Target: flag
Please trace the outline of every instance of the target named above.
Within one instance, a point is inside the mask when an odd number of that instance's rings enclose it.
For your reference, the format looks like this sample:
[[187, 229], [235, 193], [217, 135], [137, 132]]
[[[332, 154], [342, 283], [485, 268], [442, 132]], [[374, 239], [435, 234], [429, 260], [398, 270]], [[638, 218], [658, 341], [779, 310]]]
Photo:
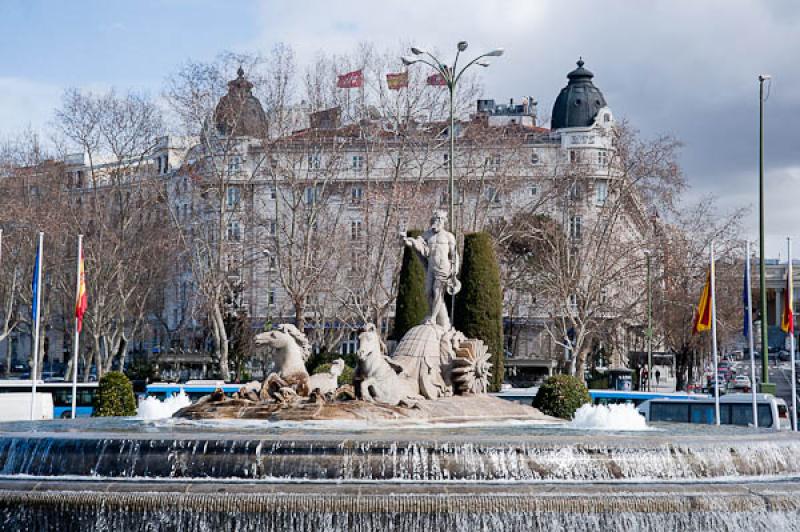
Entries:
[[387, 73], [386, 76], [388, 88], [391, 90], [397, 90], [408, 87], [408, 72], [402, 72], [400, 73]]
[[791, 265], [788, 270], [786, 288], [784, 291], [783, 309], [781, 321], [781, 328], [786, 334], [794, 334], [794, 317], [792, 295], [793, 289], [791, 276], [793, 275]]
[[361, 69], [356, 71], [350, 72], [342, 75], [338, 75], [337, 88], [351, 89], [352, 88], [359, 88], [363, 86], [363, 73]]
[[709, 330], [711, 329], [711, 273], [709, 271], [698, 305], [693, 327], [692, 334]]
[[426, 81], [427, 85], [432, 86], [447, 86], [447, 81], [443, 75], [439, 73], [437, 73], [428, 77]]
[[40, 271], [39, 273], [40, 262], [41, 247], [37, 247], [37, 250], [33, 275], [32, 288], [32, 302], [31, 309], [32, 319], [35, 324], [38, 320], [38, 311], [39, 313], [38, 305], [39, 301], [38, 294], [40, 288], [39, 283]]
[[84, 259], [83, 249], [82, 248], [79, 256], [78, 277], [78, 287], [75, 312], [76, 324], [76, 329], [79, 333], [82, 329], [83, 317], [86, 311], [88, 305], [87, 298], [85, 278]]

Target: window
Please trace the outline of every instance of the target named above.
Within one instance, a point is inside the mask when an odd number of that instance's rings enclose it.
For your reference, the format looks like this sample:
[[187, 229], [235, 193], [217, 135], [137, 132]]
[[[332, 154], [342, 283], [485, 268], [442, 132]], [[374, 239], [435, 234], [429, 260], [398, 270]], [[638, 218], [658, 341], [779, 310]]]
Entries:
[[182, 208], [183, 210], [183, 217], [184, 221], [188, 220], [189, 216], [189, 208], [188, 204], [183, 204]]
[[363, 197], [363, 187], [355, 185], [351, 187], [351, 204], [360, 204]]
[[238, 221], [230, 221], [227, 225], [227, 240], [232, 241], [241, 241], [241, 232], [240, 225]]
[[307, 156], [308, 165], [309, 170], [319, 170], [321, 166], [321, 158], [319, 153], [312, 153]]
[[270, 221], [269, 224], [269, 234], [272, 236], [276, 236], [277, 232], [277, 222], [275, 221]]
[[575, 182], [571, 184], [569, 191], [569, 198], [572, 200], [580, 200], [582, 197], [582, 188], [579, 182]]
[[166, 173], [170, 170], [169, 163], [168, 155], [164, 155], [163, 158], [163, 173]]
[[538, 194], [538, 185], [536, 184], [531, 184], [529, 191], [530, 192], [530, 196], [537, 196]]
[[683, 403], [653, 402], [650, 407], [650, 420], [653, 421], [680, 422], [684, 423], [689, 421], [689, 404]]
[[499, 204], [501, 200], [500, 192], [494, 187], [487, 187], [485, 191], [485, 196], [488, 201], [492, 203]]
[[304, 196], [306, 204], [312, 205], [316, 203], [319, 199], [320, 195], [318, 187], [312, 186], [308, 186], [304, 192]]
[[238, 174], [240, 170], [241, 160], [239, 156], [234, 156], [229, 159], [228, 164], [228, 173], [231, 175]]
[[362, 232], [362, 222], [359, 220], [352, 220], [351, 223], [351, 240], [360, 240]]
[[607, 199], [608, 193], [608, 184], [604, 181], [600, 181], [595, 183], [595, 203], [600, 206], [604, 205]]
[[277, 196], [276, 193], [276, 189], [275, 185], [269, 185], [267, 189], [267, 195], [271, 200], [275, 200]]
[[163, 173], [162, 164], [162, 159], [160, 156], [156, 158], [157, 164], [157, 170], [158, 174], [159, 174]]
[[364, 166], [365, 159], [363, 155], [353, 155], [352, 158], [352, 166], [351, 166], [354, 171], [359, 171], [363, 170]]
[[274, 269], [276, 267], [277, 261], [275, 256], [270, 254], [268, 263], [270, 269]]
[[569, 155], [569, 162], [575, 164], [579, 163], [580, 161], [580, 154], [578, 150], [572, 149], [568, 151]]
[[580, 240], [582, 235], [582, 216], [578, 215], [570, 216], [569, 225], [569, 237], [575, 240]]
[[449, 155], [449, 153], [444, 153], [443, 156], [443, 165], [445, 168], [449, 168], [450, 164]]
[[536, 165], [540, 163], [540, 159], [539, 154], [535, 151], [531, 153], [531, 155], [530, 160], [532, 165]]
[[488, 170], [495, 172], [499, 171], [501, 164], [501, 155], [494, 154], [486, 158], [485, 163]]
[[240, 198], [240, 188], [236, 186], [229, 186], [227, 189], [227, 199], [226, 203], [228, 208], [237, 208], [239, 204]]
[[273, 288], [271, 288], [268, 293], [268, 304], [270, 305], [274, 305], [276, 300], [276, 290]]
[[611, 117], [609, 113], [604, 113], [603, 119], [604, 123], [609, 123], [611, 119]]
[[607, 166], [608, 164], [608, 151], [603, 149], [597, 151], [597, 164], [601, 166]]
[[577, 312], [578, 303], [578, 299], [576, 294], [570, 294], [568, 301], [569, 307], [572, 312]]

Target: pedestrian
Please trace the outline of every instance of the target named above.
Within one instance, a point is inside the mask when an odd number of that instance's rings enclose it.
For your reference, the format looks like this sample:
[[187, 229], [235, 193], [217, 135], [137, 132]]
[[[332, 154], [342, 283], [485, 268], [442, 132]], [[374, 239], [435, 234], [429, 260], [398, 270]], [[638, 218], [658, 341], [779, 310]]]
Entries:
[[656, 385], [659, 386], [660, 380], [660, 376], [661, 374], [659, 369], [656, 369], [655, 373]]

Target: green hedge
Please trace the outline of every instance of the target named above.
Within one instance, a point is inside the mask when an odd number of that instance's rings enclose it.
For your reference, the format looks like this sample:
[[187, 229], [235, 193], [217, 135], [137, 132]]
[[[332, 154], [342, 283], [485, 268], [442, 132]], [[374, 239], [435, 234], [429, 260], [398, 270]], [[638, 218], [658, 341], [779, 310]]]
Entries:
[[464, 241], [463, 260], [460, 277], [463, 289], [456, 295], [454, 323], [457, 329], [469, 337], [483, 340], [492, 355], [492, 378], [491, 387], [492, 391], [499, 391], [504, 378], [503, 330], [502, 321], [502, 294], [499, 270], [491, 236], [484, 232], [466, 234]]
[[[402, 264], [399, 276], [396, 309], [392, 338], [399, 341], [408, 330], [421, 323], [429, 311], [427, 299], [425, 292], [425, 268], [418, 254], [411, 247], [404, 247]], [[406, 233], [409, 238], [414, 238], [421, 235], [421, 231], [411, 230]]]
[[117, 416], [133, 416], [137, 414], [136, 405], [136, 400], [131, 382], [122, 372], [109, 372], [100, 379], [94, 401], [94, 411], [92, 415], [96, 417]]
[[565, 419], [572, 419], [576, 410], [581, 406], [591, 401], [587, 386], [578, 378], [571, 375], [556, 375], [548, 378], [540, 387], [533, 401], [533, 406], [545, 414]]

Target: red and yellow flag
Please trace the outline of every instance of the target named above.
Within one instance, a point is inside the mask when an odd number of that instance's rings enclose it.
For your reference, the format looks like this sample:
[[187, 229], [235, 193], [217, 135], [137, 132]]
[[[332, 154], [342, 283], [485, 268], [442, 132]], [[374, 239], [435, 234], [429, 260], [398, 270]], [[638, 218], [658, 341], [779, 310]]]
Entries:
[[794, 334], [794, 321], [793, 300], [792, 296], [793, 292], [793, 285], [791, 277], [792, 271], [791, 266], [788, 270], [786, 289], [784, 291], [783, 310], [781, 320], [781, 328], [786, 334]]
[[400, 73], [387, 73], [386, 76], [387, 81], [387, 85], [390, 90], [397, 90], [408, 87], [408, 72], [402, 72]]
[[711, 329], [711, 281], [710, 272], [708, 272], [705, 285], [703, 289], [697, 309], [693, 326], [692, 335], [696, 334], [700, 332], [706, 331]]
[[76, 306], [75, 310], [76, 324], [77, 331], [80, 332], [82, 328], [83, 317], [88, 306], [86, 289], [83, 251], [82, 249], [79, 257], [78, 280], [78, 288], [76, 300]]

